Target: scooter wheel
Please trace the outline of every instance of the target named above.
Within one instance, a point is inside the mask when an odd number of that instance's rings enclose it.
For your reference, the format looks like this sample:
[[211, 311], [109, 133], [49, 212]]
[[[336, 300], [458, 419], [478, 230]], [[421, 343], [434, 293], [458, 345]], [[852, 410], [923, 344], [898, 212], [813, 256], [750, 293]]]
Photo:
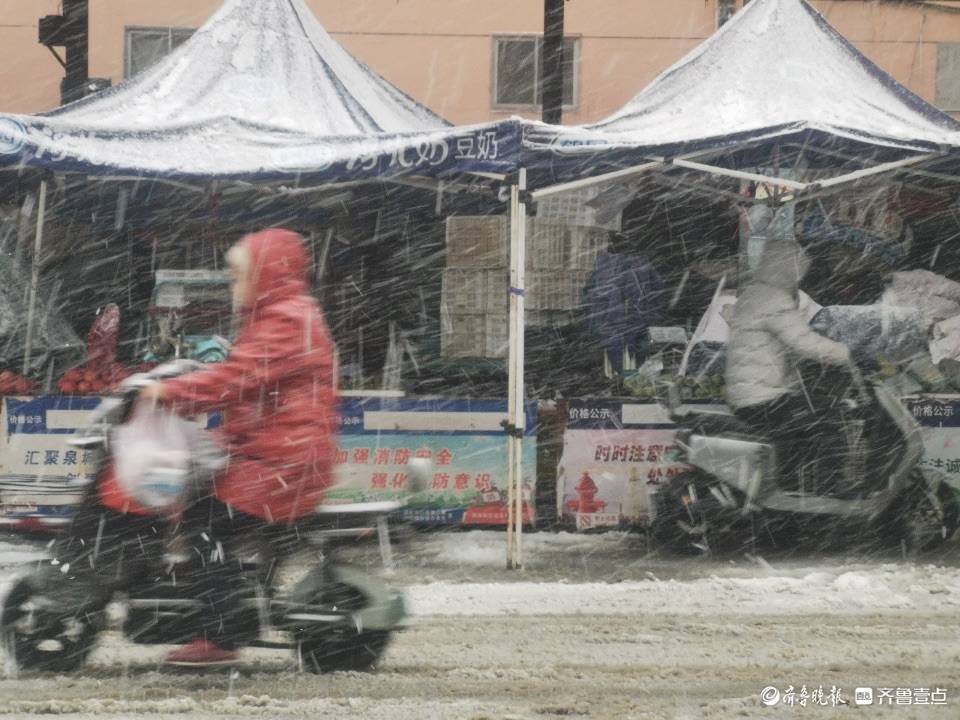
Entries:
[[934, 551], [946, 542], [957, 530], [960, 525], [960, 512], [956, 495], [946, 483], [941, 483], [934, 492], [921, 484], [908, 498], [906, 510], [900, 518], [903, 541], [908, 554], [917, 555]]
[[317, 674], [344, 671], [365, 672], [371, 670], [383, 653], [390, 639], [390, 631], [369, 631], [358, 633], [352, 628], [338, 628], [314, 637], [305, 635], [297, 638], [297, 647], [295, 651], [303, 668]]
[[20, 669], [53, 672], [70, 672], [80, 668], [94, 646], [100, 623], [99, 614], [83, 610], [73, 613], [57, 612], [30, 577], [17, 581], [4, 601], [0, 624], [6, 651]]
[[669, 554], [693, 555], [697, 554], [722, 555], [740, 552], [753, 545], [754, 531], [752, 522], [740, 514], [736, 507], [725, 506], [711, 491], [714, 481], [700, 473], [692, 471], [679, 475], [664, 485], [654, 497], [655, 516], [650, 529], [652, 540]]
[[650, 537], [660, 549], [671, 555], [691, 555], [697, 553], [690, 530], [692, 520], [682, 499], [683, 491], [682, 483], [671, 482], [660, 489], [654, 497], [655, 514], [649, 529]]

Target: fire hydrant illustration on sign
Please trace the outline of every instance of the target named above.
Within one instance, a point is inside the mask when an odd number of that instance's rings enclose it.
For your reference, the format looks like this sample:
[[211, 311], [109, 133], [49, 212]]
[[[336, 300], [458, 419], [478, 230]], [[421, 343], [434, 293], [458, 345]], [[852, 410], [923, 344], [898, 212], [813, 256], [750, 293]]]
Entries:
[[594, 499], [598, 491], [598, 487], [586, 470], [575, 488], [577, 495], [577, 499], [568, 501], [567, 507], [570, 512], [577, 513], [595, 513], [605, 511], [607, 503], [603, 501], [598, 501]]

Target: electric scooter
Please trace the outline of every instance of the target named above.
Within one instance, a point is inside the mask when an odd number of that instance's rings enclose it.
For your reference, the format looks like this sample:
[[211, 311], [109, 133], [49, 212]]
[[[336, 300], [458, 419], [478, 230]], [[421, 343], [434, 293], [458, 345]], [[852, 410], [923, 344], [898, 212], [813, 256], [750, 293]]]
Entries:
[[[114, 543], [103, 530], [99, 478], [113, 465], [121, 428], [130, 419], [142, 384], [183, 374], [199, 368], [199, 363], [178, 360], [127, 381], [116, 395], [105, 398], [84, 429], [70, 442], [99, 454], [98, 472], [87, 490], [70, 528], [53, 542], [52, 559], [16, 581], [3, 602], [0, 626], [8, 655], [21, 669], [68, 672], [80, 669], [107, 624], [107, 604], [117, 601], [125, 610], [123, 633], [131, 642], [147, 644], [182, 644], [199, 635], [202, 629], [201, 602], [192, 591], [199, 568], [177, 545], [181, 540], [163, 517], [130, 518], [137, 528], [123, 533], [125, 544]], [[292, 650], [303, 669], [318, 673], [342, 670], [365, 671], [374, 666], [407, 613], [402, 595], [390, 589], [381, 577], [346, 563], [340, 550], [364, 538], [378, 541], [384, 564], [392, 564], [391, 531], [404, 504], [391, 501], [341, 505], [320, 505], [311, 516], [268, 537], [251, 536], [239, 554], [243, 559], [236, 578], [245, 633], [240, 645]], [[192, 485], [209, 483], [224, 461], [204, 430], [191, 423], [195, 436], [189, 465]], [[430, 469], [416, 465], [410, 472], [412, 486], [421, 486]], [[290, 585], [284, 582], [287, 569], [306, 566], [308, 571]], [[160, 487], [169, 481], [169, 468], [157, 468], [150, 480]]]

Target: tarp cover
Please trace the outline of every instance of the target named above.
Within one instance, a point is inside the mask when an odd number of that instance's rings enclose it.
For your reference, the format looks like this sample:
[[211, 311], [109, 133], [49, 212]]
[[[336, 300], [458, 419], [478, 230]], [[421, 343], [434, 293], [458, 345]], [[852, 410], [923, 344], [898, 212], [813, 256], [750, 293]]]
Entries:
[[519, 150], [519, 123], [511, 122], [455, 129], [354, 58], [327, 33], [301, 0], [227, 0], [221, 9], [186, 42], [149, 69], [114, 88], [39, 116], [0, 115], [0, 165], [22, 165], [88, 173], [216, 178], [283, 179], [306, 173], [332, 178], [358, 178], [411, 173], [433, 176], [454, 170], [501, 171], [504, 157], [515, 158]]
[[564, 129], [534, 124], [526, 126], [525, 144], [528, 149], [575, 155], [615, 148], [642, 147], [654, 154], [680, 153], [808, 130], [818, 131], [830, 136], [916, 150], [935, 149], [945, 145], [960, 146], [960, 124], [908, 90], [863, 55], [804, 0], [754, 0], [719, 31], [663, 73], [618, 112], [595, 124]]
[[[22, 370], [20, 365], [26, 343], [31, 275], [29, 267], [17, 254], [17, 228], [14, 218], [0, 217], [0, 369]], [[32, 356], [28, 374], [41, 378], [53, 363], [54, 373], [81, 360], [86, 353], [86, 346], [63, 316], [57, 310], [57, 285], [43, 284], [38, 292], [34, 311], [35, 323], [32, 329]]]

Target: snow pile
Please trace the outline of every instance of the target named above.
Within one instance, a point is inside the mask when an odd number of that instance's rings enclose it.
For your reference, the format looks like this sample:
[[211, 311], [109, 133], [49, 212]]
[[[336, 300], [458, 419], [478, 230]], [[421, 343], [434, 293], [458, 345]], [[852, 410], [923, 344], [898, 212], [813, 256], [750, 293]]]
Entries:
[[812, 570], [803, 575], [773, 574], [763, 577], [712, 577], [682, 581], [678, 580], [610, 583], [521, 582], [507, 583], [437, 583], [407, 587], [407, 594], [413, 613], [420, 616], [577, 615], [628, 615], [665, 614], [686, 616], [713, 613], [737, 615], [854, 614], [911, 610], [936, 613], [960, 611], [960, 569], [929, 566], [918, 567], [888, 564], [860, 570]]
[[[506, 542], [505, 533], [479, 530], [460, 533], [440, 533], [426, 538], [417, 552], [429, 557], [433, 563], [452, 566], [467, 565], [481, 567], [504, 567]], [[587, 535], [580, 533], [561, 532], [557, 533], [524, 533], [522, 540], [525, 554], [532, 559], [543, 560], [551, 555], [575, 552], [600, 553], [616, 549], [636, 537], [619, 532], [609, 532], [598, 535]]]
[[0, 568], [5, 568], [9, 566], [33, 562], [48, 557], [47, 553], [40, 546], [26, 545], [20, 543], [4, 542], [0, 542]]

